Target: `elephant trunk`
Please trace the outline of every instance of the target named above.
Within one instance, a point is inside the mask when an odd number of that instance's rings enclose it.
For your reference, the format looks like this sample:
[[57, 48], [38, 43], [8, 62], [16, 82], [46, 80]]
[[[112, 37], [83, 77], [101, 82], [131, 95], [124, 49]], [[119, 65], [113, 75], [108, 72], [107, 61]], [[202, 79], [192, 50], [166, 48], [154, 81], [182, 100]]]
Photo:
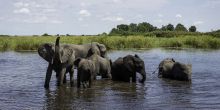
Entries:
[[[62, 63], [61, 58], [60, 51], [60, 47], [59, 43], [60, 37], [57, 37], [55, 45], [55, 55], [53, 59], [55, 61], [59, 61], [57, 62]], [[52, 61], [52, 63], [53, 63], [53, 62]]]
[[142, 75], [142, 80], [139, 81], [142, 83], [144, 83], [146, 79], [146, 74], [145, 70], [143, 70], [139, 73]]

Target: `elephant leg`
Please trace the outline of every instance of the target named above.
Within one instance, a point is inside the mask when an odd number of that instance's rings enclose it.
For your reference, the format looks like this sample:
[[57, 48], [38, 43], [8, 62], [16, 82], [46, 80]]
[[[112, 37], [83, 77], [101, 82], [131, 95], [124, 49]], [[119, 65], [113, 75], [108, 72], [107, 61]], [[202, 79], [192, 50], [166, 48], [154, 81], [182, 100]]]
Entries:
[[92, 79], [94, 78], [90, 78], [89, 81], [89, 88], [91, 88], [92, 83]]
[[87, 88], [86, 81], [83, 81], [83, 88]]
[[66, 84], [66, 73], [64, 76], [63, 83]]
[[96, 76], [98, 75], [96, 72], [93, 78], [93, 80], [96, 80]]
[[111, 79], [112, 79], [112, 74], [109, 72], [107, 75], [108, 78]]
[[73, 70], [69, 72], [70, 76], [70, 84], [72, 88], [74, 85], [74, 77], [73, 79], [74, 73], [74, 68]]
[[80, 88], [80, 79], [81, 77], [79, 71], [77, 74], [77, 88]]
[[136, 82], [136, 73], [133, 73], [132, 76], [132, 82]]
[[56, 78], [60, 77], [59, 76], [59, 73], [56, 73]]
[[52, 64], [50, 63], [49, 62], [46, 74], [45, 82], [44, 86], [45, 88], [49, 88], [49, 83], [51, 78], [52, 72]]
[[91, 88], [94, 78], [95, 77], [97, 77], [95, 75], [91, 75], [89, 78], [89, 88]]
[[66, 72], [66, 68], [62, 68], [59, 74], [58, 84], [56, 85], [60, 86], [63, 85], [64, 76]]

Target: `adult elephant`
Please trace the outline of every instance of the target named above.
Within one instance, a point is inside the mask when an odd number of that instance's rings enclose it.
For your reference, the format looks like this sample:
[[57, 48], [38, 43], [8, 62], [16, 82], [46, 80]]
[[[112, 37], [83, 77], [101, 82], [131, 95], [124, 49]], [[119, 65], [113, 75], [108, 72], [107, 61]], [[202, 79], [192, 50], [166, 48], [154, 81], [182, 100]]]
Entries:
[[[65, 82], [66, 82], [65, 73], [69, 72], [70, 74], [70, 83], [72, 87], [73, 85], [73, 79], [74, 67], [74, 63], [73, 63], [75, 59], [75, 51], [68, 45], [60, 46], [59, 42], [60, 38], [61, 37], [57, 37], [55, 45], [55, 50], [53, 50], [51, 45], [47, 44], [44, 44], [46, 50], [43, 50], [41, 47], [38, 49], [39, 55], [47, 61], [48, 61], [48, 66], [45, 81], [44, 87], [47, 88], [49, 87], [49, 83], [51, 78], [52, 72], [53, 69], [57, 74], [57, 79], [58, 77], [57, 84], [58, 85], [62, 85], [64, 81]], [[45, 54], [44, 51], [47, 51], [48, 53], [49, 54]]]
[[[88, 52], [88, 50], [92, 47], [94, 47], [96, 50], [98, 55], [103, 56], [101, 57], [106, 57], [106, 49], [105, 45], [95, 42], [87, 44], [80, 45], [70, 44], [68, 44], [59, 45], [60, 50], [64, 49], [62, 48], [67, 48], [63, 50], [68, 52], [65, 52], [61, 52], [61, 55], [66, 56], [71, 55], [72, 55], [72, 51], [75, 58], [85, 58], [87, 56]], [[45, 82], [44, 87], [47, 88], [49, 87], [49, 83], [51, 78], [52, 70], [53, 70], [57, 73], [56, 75], [58, 78], [59, 74], [60, 66], [58, 65], [53, 64], [55, 53], [55, 45], [51, 43], [45, 43], [41, 45], [40, 45], [38, 49], [38, 53], [42, 58], [48, 62], [48, 66], [46, 74]], [[61, 84], [60, 80], [62, 79], [64, 83], [66, 80], [65, 75], [61, 74], [61, 75], [58, 81], [59, 82], [58, 84]], [[66, 66], [66, 72], [70, 72], [71, 74], [75, 71], [74, 70], [73, 68], [68, 66], [67, 68]], [[63, 77], [64, 77], [64, 79], [60, 78]], [[70, 83], [73, 85], [73, 82]], [[64, 53], [65, 53], [67, 54], [65, 55]], [[58, 66], [58, 70], [57, 68]]]
[[191, 64], [186, 64], [188, 65], [178, 62], [177, 62], [172, 58], [167, 58], [163, 60], [162, 60], [159, 65], [158, 77], [160, 77], [172, 79], [178, 80], [187, 81], [191, 80], [192, 68]]
[[89, 49], [88, 53], [86, 58], [90, 60], [94, 63], [95, 69], [95, 74], [97, 75], [101, 75], [103, 79], [104, 78], [110, 78], [110, 79], [112, 78], [111, 73], [111, 62], [108, 58], [104, 58], [100, 56], [97, 54], [97, 50], [96, 49], [92, 47], [92, 48]]
[[118, 58], [115, 62], [112, 63], [112, 73], [111, 71], [112, 76], [112, 80], [117, 81], [121, 81], [130, 82], [130, 78], [132, 78], [132, 82], [136, 82], [136, 72], [137, 72], [141, 74], [143, 78], [139, 81], [143, 84], [146, 79], [145, 65], [143, 60], [137, 55], [131, 56], [133, 55], [126, 55], [128, 56]]
[[[87, 56], [88, 52], [88, 50], [92, 47], [96, 50], [97, 54], [104, 58], [107, 57], [106, 52], [107, 50], [105, 45], [104, 44], [96, 43], [98, 42], [93, 42], [91, 43], [79, 45], [73, 44], [66, 44], [60, 45], [60, 47], [64, 47], [67, 46], [73, 50], [75, 51], [75, 58], [85, 58]], [[55, 49], [55, 45], [52, 43], [45, 43], [41, 45], [40, 45], [38, 49], [38, 54], [44, 59], [48, 62], [50, 62], [51, 61], [53, 56], [54, 56]]]

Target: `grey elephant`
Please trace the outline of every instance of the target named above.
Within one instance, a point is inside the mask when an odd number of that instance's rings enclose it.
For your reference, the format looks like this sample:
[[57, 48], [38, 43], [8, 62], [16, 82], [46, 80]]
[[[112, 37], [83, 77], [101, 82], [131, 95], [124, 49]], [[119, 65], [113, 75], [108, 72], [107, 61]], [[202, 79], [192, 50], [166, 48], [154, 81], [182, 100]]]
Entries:
[[132, 82], [136, 82], [136, 72], [140, 73], [142, 75], [142, 79], [140, 80], [141, 84], [142, 82], [143, 84], [146, 79], [145, 65], [143, 60], [137, 55], [126, 55], [128, 56], [118, 58], [115, 62], [112, 63], [112, 73], [111, 71], [112, 76], [112, 80], [117, 81], [119, 81], [130, 82], [130, 78], [132, 78]]
[[158, 77], [160, 77], [172, 79], [186, 81], [190, 81], [191, 79], [192, 69], [192, 65], [190, 64], [185, 64], [178, 62], [177, 62], [172, 58], [167, 58], [163, 60], [162, 60], [159, 65]]
[[95, 66], [92, 60], [90, 60], [82, 58], [78, 58], [74, 61], [74, 65], [78, 66], [77, 67], [77, 87], [80, 88], [81, 84], [82, 84], [85, 89], [87, 86], [87, 81], [89, 84], [88, 88], [89, 87], [91, 87], [93, 81], [96, 76], [95, 75]]
[[[59, 45], [59, 46], [61, 49], [62, 50], [62, 48], [67, 48], [68, 52], [64, 52], [67, 55], [63, 54], [64, 56], [68, 55], [72, 55], [72, 51], [74, 54], [75, 58], [80, 58], [78, 57], [85, 58], [88, 53], [88, 51], [92, 46], [97, 52], [97, 54], [103, 57], [106, 57], [106, 49], [105, 45], [99, 43], [93, 42], [95, 43], [83, 44], [84, 45], [67, 44]], [[47, 88], [49, 87], [49, 83], [51, 78], [51, 72], [53, 69], [57, 73], [56, 75], [58, 78], [59, 74], [58, 74], [59, 72], [57, 71], [61, 69], [56, 69], [56, 67], [52, 66], [52, 64], [55, 54], [55, 45], [52, 43], [45, 43], [41, 45], [40, 45], [38, 49], [38, 53], [42, 58], [48, 62], [48, 66], [46, 74], [45, 82], [44, 87]], [[66, 67], [67, 72], [73, 73], [74, 71], [75, 70], [71, 68], [73, 67]], [[63, 81], [65, 82], [66, 80], [65, 75]], [[63, 52], [61, 53], [62, 54]]]
[[101, 75], [103, 79], [104, 78], [108, 78], [110, 79], [112, 78], [111, 73], [111, 60], [107, 59], [109, 58], [104, 58], [98, 55], [96, 49], [94, 48], [90, 48], [87, 55], [87, 59], [92, 60], [95, 66], [95, 71], [96, 75]]
[[48, 44], [44, 44], [44, 47], [47, 47], [45, 51], [49, 52], [47, 53], [49, 54], [44, 54], [41, 47], [38, 50], [39, 55], [47, 61], [48, 61], [48, 66], [46, 74], [45, 82], [44, 87], [47, 88], [49, 87], [49, 83], [51, 78], [52, 72], [53, 69], [57, 74], [56, 75], [58, 79], [57, 81], [57, 85], [61, 85], [66, 82], [65, 73], [69, 72], [70, 76], [70, 83], [72, 87], [73, 85], [73, 79], [74, 67], [74, 63], [73, 63], [75, 59], [75, 51], [67, 45], [62, 46], [61, 47], [59, 43], [60, 37], [57, 37], [54, 50], [53, 52], [52, 46]]

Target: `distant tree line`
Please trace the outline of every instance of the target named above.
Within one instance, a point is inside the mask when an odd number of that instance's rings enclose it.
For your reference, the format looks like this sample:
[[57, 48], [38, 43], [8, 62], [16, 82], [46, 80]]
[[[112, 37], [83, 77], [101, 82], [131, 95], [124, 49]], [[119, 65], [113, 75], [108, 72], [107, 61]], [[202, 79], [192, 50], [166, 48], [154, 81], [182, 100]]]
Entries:
[[177, 24], [174, 28], [174, 25], [170, 24], [163, 26], [160, 28], [157, 27], [152, 25], [151, 24], [146, 22], [141, 22], [143, 23], [137, 23], [139, 24], [132, 23], [128, 25], [127, 24], [123, 24], [117, 25], [117, 27], [112, 29], [109, 34], [110, 35], [131, 35], [144, 34], [153, 32], [157, 31], [158, 33], [158, 31], [162, 32], [160, 31], [166, 32], [166, 31], [183, 32], [197, 32], [197, 30], [196, 26], [191, 26], [187, 29], [184, 25], [179, 23], [180, 24]]

